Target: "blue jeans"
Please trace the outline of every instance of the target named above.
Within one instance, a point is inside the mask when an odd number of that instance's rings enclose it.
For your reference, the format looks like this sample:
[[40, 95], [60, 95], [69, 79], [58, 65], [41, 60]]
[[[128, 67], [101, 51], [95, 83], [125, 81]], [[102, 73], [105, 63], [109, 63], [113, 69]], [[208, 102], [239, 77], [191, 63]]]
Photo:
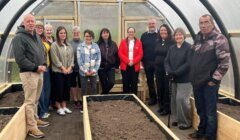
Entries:
[[195, 105], [196, 105], [197, 112], [200, 118], [200, 122], [198, 128], [198, 133], [209, 137], [216, 137], [217, 127], [217, 101], [218, 95], [219, 85], [209, 86], [210, 85], [206, 85], [202, 87], [194, 90]]
[[40, 118], [45, 114], [43, 113], [47, 113], [49, 110], [50, 95], [51, 91], [51, 85], [50, 74], [50, 70], [48, 67], [46, 72], [44, 72], [43, 79], [43, 86], [41, 94], [39, 100], [38, 109], [39, 107], [39, 116]]

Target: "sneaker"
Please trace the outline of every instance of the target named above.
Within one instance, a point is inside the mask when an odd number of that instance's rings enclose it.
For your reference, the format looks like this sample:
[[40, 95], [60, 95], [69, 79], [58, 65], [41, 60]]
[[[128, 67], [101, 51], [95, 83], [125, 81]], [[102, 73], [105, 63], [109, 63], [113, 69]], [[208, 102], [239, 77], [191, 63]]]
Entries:
[[29, 130], [28, 135], [29, 135], [35, 138], [39, 138], [37, 139], [45, 137], [44, 133], [38, 129], [31, 129], [33, 130]]
[[50, 125], [50, 123], [48, 122], [43, 121], [39, 119], [37, 121], [37, 126], [40, 127], [46, 127]]
[[83, 113], [83, 107], [84, 106], [80, 105], [80, 113]]
[[50, 114], [51, 113], [44, 113], [44, 114], [41, 118], [45, 119], [48, 118], [49, 118]]
[[197, 130], [196, 132], [189, 134], [188, 137], [194, 139], [200, 139], [204, 138], [204, 135], [199, 133]]
[[71, 114], [73, 112], [71, 110], [65, 107], [63, 109], [65, 113]]
[[61, 108], [57, 110], [57, 113], [62, 116], [66, 115], [65, 114], [65, 111]]

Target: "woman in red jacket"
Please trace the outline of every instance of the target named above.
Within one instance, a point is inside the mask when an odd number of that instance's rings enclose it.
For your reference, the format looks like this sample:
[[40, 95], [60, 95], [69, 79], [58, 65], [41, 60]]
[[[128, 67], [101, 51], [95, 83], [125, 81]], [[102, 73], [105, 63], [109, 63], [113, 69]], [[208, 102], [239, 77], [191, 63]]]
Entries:
[[135, 37], [135, 28], [131, 27], [130, 26], [127, 30], [128, 37], [126, 39], [122, 40], [120, 45], [119, 48], [119, 52], [118, 52], [120, 60], [120, 67], [122, 75], [123, 91], [123, 93], [133, 93], [137, 95], [138, 89], [137, 85], [140, 68], [140, 62], [143, 56], [142, 44], [140, 40]]

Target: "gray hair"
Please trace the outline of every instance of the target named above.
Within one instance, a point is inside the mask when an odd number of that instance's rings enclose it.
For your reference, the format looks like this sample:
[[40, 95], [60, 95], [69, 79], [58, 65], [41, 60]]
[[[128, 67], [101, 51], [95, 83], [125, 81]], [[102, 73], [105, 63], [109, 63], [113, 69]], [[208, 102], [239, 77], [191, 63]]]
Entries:
[[72, 30], [73, 32], [76, 31], [76, 32], [80, 32], [80, 27], [78, 26], [74, 26]]
[[180, 27], [179, 27], [174, 30], [174, 34], [173, 34], [175, 38], [176, 33], [180, 33], [184, 36], [184, 40], [186, 37], [186, 33], [184, 29]]

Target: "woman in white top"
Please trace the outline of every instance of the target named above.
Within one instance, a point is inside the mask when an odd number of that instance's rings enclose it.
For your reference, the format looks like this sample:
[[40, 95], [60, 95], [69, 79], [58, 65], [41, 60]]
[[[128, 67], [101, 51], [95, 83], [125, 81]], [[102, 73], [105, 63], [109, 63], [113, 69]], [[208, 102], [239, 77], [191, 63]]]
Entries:
[[123, 93], [132, 93], [137, 94], [138, 91], [137, 87], [139, 71], [140, 71], [140, 62], [143, 56], [142, 44], [140, 40], [135, 37], [135, 30], [132, 26], [127, 29], [128, 37], [121, 41], [121, 43], [119, 47], [119, 52], [118, 52], [120, 60], [120, 67], [122, 75], [123, 89]]

